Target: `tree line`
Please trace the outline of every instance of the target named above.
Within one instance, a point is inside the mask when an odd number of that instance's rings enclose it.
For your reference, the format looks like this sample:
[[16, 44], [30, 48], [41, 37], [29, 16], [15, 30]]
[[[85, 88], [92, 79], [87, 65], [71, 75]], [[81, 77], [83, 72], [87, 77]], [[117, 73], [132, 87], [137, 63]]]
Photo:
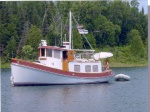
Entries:
[[[106, 47], [115, 47], [130, 46], [131, 51], [133, 55], [137, 54], [140, 58], [145, 56], [147, 51], [148, 35], [148, 15], [144, 13], [144, 7], [140, 12], [138, 8], [139, 4], [137, 0], [125, 1], [121, 0], [117, 1], [112, 1], [65, 1], [61, 2], [59, 1], [55, 2], [51, 1], [41, 1], [37, 2], [33, 1], [28, 2], [22, 1], [11, 2], [9, 1], [0, 1], [0, 19], [1, 17], [0, 26], [0, 37], [1, 45], [0, 43], [1, 57], [7, 62], [12, 57], [16, 57], [20, 58], [23, 54], [23, 47], [29, 45], [30, 45], [33, 50], [32, 54], [35, 58], [37, 53], [37, 48], [39, 45], [41, 39], [46, 39], [49, 45], [61, 45], [61, 38], [68, 40], [68, 25], [69, 21], [68, 19], [70, 10], [72, 11], [73, 15], [77, 22], [85, 28], [89, 32], [86, 36], [89, 41], [94, 49], [102, 49]], [[85, 39], [78, 32], [75, 21], [73, 23], [73, 48], [90, 48]]]

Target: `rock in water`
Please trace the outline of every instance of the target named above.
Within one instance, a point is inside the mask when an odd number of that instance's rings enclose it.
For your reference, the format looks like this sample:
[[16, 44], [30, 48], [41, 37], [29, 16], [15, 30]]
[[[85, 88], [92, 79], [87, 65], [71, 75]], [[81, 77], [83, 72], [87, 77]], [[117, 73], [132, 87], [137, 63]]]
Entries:
[[130, 76], [123, 74], [119, 74], [114, 77], [116, 81], [129, 81], [131, 79]]

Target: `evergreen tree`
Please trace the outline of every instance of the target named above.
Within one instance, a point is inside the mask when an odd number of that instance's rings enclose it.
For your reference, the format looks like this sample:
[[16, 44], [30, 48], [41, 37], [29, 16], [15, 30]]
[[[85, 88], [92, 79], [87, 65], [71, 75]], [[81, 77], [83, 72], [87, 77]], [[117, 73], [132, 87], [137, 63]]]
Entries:
[[140, 34], [139, 36], [139, 31], [135, 29], [131, 30], [131, 31], [128, 35], [128, 36], [131, 40], [130, 41], [130, 50], [132, 55], [138, 59], [143, 59], [145, 54], [144, 55], [145, 51], [144, 53], [144, 47]]
[[73, 40], [73, 48], [76, 49], [82, 49], [83, 47], [82, 38], [77, 30], [73, 30], [73, 38], [72, 36]]
[[[4, 53], [5, 56], [10, 59], [10, 58], [14, 58], [16, 55], [16, 41], [14, 37], [12, 37], [12, 38], [8, 43], [6, 47], [6, 49]], [[8, 60], [7, 58], [6, 60]]]
[[114, 46], [116, 44], [115, 41], [115, 36], [114, 38], [115, 34], [115, 25], [111, 22], [104, 16], [99, 16], [94, 22], [95, 29], [99, 31], [99, 32], [95, 34], [97, 42], [97, 47], [99, 47], [99, 45], [102, 46], [111, 45], [109, 46]]
[[[142, 39], [142, 43], [146, 43], [148, 35], [148, 15], [144, 13], [144, 8], [142, 8], [142, 11], [139, 11], [138, 6], [139, 5], [138, 0], [125, 1], [119, 0], [119, 1], [116, 0], [112, 1], [78, 1], [74, 2], [70, 1], [66, 2], [57, 1], [53, 2], [54, 1], [42, 2], [22, 2], [18, 1], [16, 2], [4, 1], [0, 2], [0, 32], [0, 49], [4, 50], [2, 56], [11, 57], [12, 51], [11, 47], [13, 42], [15, 47], [13, 50], [13, 55], [15, 56], [16, 47], [21, 50], [22, 46], [26, 45], [30, 45], [33, 47], [33, 51], [37, 51], [37, 49], [43, 34], [43, 39], [47, 39], [48, 45], [60, 45], [60, 20], [64, 26], [67, 26], [69, 22], [68, 18], [70, 9], [72, 11], [73, 15], [78, 23], [83, 25], [90, 33], [86, 36], [92, 47], [101, 47], [110, 46], [112, 47], [125, 45], [126, 46], [131, 45], [130, 40], [133, 40], [133, 37], [136, 37], [138, 39], [135, 41]], [[83, 43], [86, 48], [90, 48], [87, 44], [85, 39], [80, 36], [77, 31], [73, 31], [73, 40], [74, 48], [83, 48]], [[130, 32], [133, 29], [138, 30], [139, 34], [137, 35], [129, 36]], [[62, 35], [66, 34], [67, 39], [68, 37], [68, 31], [65, 31], [64, 27], [62, 27], [63, 29]], [[24, 24], [29, 23], [26, 25]], [[27, 29], [30, 28], [30, 30]]]
[[25, 43], [27, 44], [25, 45], [29, 45], [34, 49], [32, 50], [36, 52], [42, 38], [42, 34], [40, 29], [38, 28], [36, 27], [38, 26], [32, 25], [31, 26], [29, 32], [27, 36], [27, 39]]
[[[93, 48], [96, 48], [96, 40], [93, 34], [92, 33], [88, 33], [90, 34], [86, 34], [88, 35], [86, 36], [89, 42]], [[89, 46], [88, 44], [88, 48], [91, 48]]]
[[22, 51], [24, 60], [25, 59], [31, 59], [31, 55], [33, 54], [33, 48], [29, 45], [25, 45], [27, 46], [23, 46]]
[[138, 0], [132, 0], [131, 3], [132, 7], [138, 7], [139, 5], [139, 4]]

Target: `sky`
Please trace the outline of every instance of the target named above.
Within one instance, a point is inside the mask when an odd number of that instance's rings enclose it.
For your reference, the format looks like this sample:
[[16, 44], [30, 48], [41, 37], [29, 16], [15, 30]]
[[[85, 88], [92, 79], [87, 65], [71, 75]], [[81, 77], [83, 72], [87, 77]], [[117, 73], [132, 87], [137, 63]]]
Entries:
[[138, 6], [139, 10], [141, 10], [143, 6], [144, 9], [144, 13], [147, 14], [148, 14], [148, 0], [138, 0], [139, 4], [139, 8]]

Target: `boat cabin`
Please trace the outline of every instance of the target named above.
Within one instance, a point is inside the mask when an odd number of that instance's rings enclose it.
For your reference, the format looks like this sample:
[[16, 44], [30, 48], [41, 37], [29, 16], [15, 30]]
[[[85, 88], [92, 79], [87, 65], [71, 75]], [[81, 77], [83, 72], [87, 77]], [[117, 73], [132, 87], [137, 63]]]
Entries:
[[41, 61], [39, 62], [53, 68], [62, 69], [62, 68], [64, 69], [66, 68], [63, 68], [63, 65], [65, 65], [69, 62], [74, 60], [74, 50], [63, 49], [63, 48], [52, 46], [40, 46], [38, 49], [38, 58], [39, 56], [38, 60]]
[[60, 47], [56, 46], [52, 46], [42, 45], [38, 47], [38, 60], [40, 63], [40, 64], [54, 68], [66, 71], [77, 72], [85, 73], [89, 72], [93, 73], [94, 72], [101, 72], [102, 70], [101, 61], [96, 61], [93, 59], [89, 59], [77, 58], [74, 50], [73, 49], [69, 49], [69, 43], [64, 41], [63, 46]]

